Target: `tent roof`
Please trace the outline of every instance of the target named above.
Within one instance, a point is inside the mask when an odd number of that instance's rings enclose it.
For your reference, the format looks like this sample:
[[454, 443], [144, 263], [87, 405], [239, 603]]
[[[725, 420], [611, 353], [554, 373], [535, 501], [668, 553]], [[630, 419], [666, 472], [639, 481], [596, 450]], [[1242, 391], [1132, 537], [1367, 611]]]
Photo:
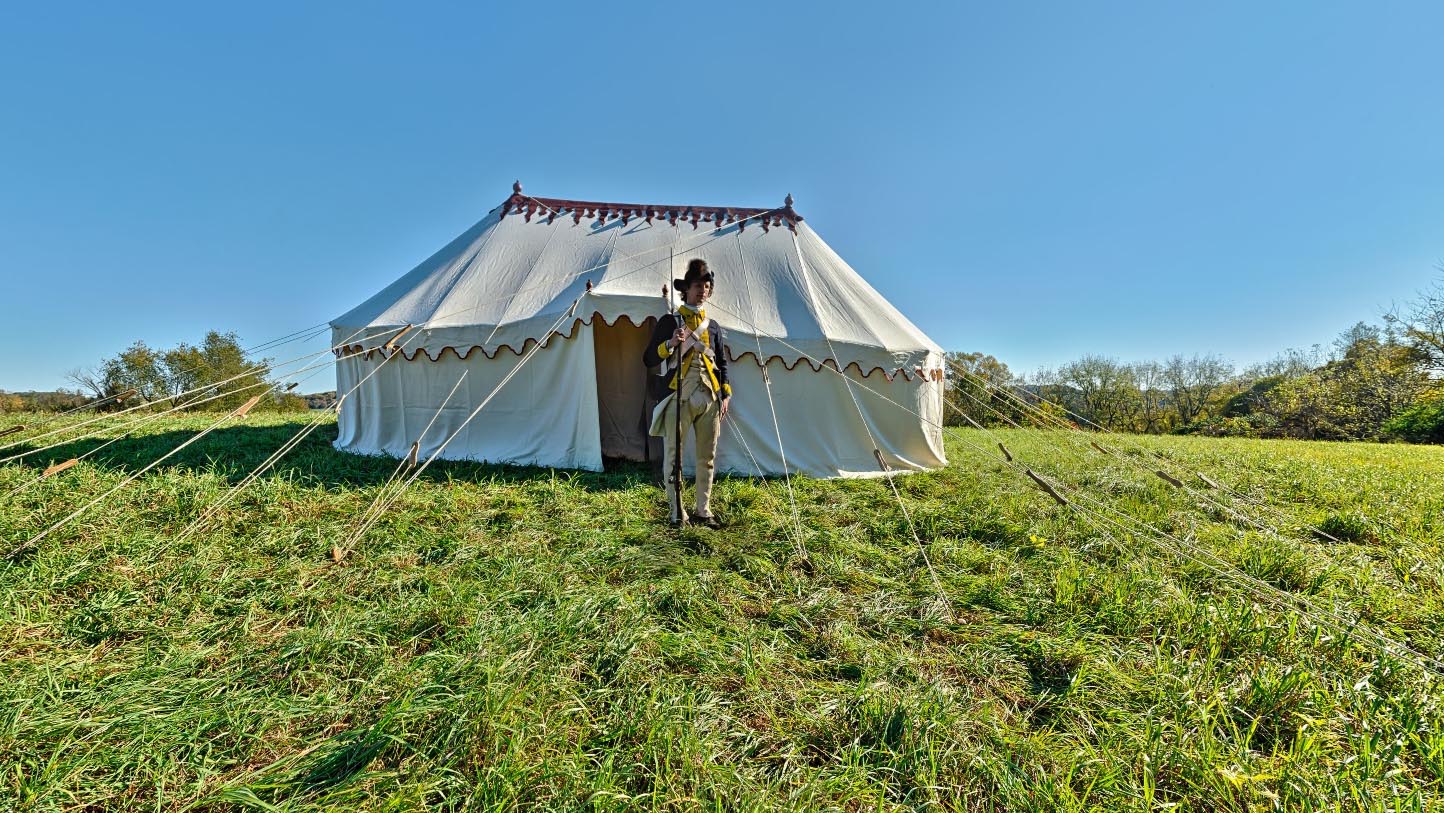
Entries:
[[[637, 325], [669, 310], [663, 292], [695, 256], [706, 259], [717, 280], [707, 313], [726, 329], [729, 357], [779, 358], [790, 368], [806, 358], [812, 366], [827, 360], [840, 368], [855, 364], [864, 372], [911, 373], [940, 366], [941, 349], [857, 274], [793, 211], [791, 197], [776, 209], [630, 204], [538, 198], [523, 194], [518, 182], [507, 200], [436, 254], [331, 324], [339, 343], [358, 331], [369, 337], [413, 324], [420, 332], [404, 341], [408, 358], [423, 350], [434, 360], [448, 348], [462, 357], [477, 349], [491, 357], [504, 347], [518, 352], [530, 341], [541, 340], [561, 318], [560, 332], [569, 335], [577, 322], [600, 317], [610, 324], [623, 317]], [[365, 345], [374, 346], [385, 339], [371, 338]]]

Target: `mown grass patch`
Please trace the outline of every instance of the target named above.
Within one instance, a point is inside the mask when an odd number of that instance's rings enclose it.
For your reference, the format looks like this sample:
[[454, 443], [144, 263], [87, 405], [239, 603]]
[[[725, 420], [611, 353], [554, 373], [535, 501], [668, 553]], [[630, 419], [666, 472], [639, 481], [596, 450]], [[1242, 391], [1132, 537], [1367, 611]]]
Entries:
[[[179, 542], [175, 535], [300, 427], [304, 416], [258, 415], [208, 436], [0, 569], [0, 810], [118, 809], [1069, 810], [1435, 809], [1444, 803], [1440, 687], [1417, 668], [1260, 598], [1234, 574], [1351, 615], [1428, 655], [1444, 654], [1444, 454], [1436, 448], [1180, 438], [1130, 438], [1122, 455], [1097, 454], [1083, 438], [1043, 431], [959, 432], [949, 438], [950, 468], [897, 481], [947, 600], [945, 604], [885, 481], [795, 481], [806, 556], [801, 555], [781, 482], [725, 479], [716, 492], [726, 530], [666, 529], [661, 495], [640, 467], [594, 475], [454, 463], [434, 465], [339, 565], [329, 555], [380, 492], [396, 461], [337, 454], [320, 431], [226, 507], [206, 531]], [[208, 424], [208, 418], [180, 418], [108, 447], [71, 471], [23, 490], [0, 510], [0, 545], [10, 550]], [[1221, 558], [1229, 569], [1206, 567], [1054, 502], [988, 452], [998, 440], [1034, 470]], [[1154, 476], [1159, 452], [1239, 491], [1224, 507]], [[0, 488], [8, 492], [95, 441], [0, 467]]]

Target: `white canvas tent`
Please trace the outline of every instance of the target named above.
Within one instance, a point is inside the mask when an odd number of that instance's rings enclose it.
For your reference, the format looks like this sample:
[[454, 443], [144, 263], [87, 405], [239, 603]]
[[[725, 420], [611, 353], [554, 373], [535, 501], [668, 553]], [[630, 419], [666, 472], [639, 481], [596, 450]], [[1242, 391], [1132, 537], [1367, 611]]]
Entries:
[[[943, 352], [833, 252], [787, 203], [778, 210], [615, 204], [530, 197], [516, 184], [512, 196], [441, 251], [331, 324], [338, 351], [339, 450], [404, 457], [416, 441], [423, 459], [445, 444], [441, 457], [599, 470], [604, 456], [639, 460], [660, 456], [660, 441], [645, 434], [651, 407], [641, 357], [656, 319], [670, 307], [662, 292], [694, 256], [706, 259], [718, 280], [707, 313], [724, 327], [734, 395], [716, 461], [720, 473], [781, 475], [787, 471], [821, 477], [871, 476], [880, 473], [873, 443], [894, 471], [942, 467]], [[382, 345], [409, 326], [390, 351]]]

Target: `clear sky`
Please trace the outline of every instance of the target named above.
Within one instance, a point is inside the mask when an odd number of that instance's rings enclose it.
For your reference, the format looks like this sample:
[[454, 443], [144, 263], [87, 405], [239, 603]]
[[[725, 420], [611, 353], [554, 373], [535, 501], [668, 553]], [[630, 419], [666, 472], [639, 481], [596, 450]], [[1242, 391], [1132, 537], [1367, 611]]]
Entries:
[[60, 387], [66, 371], [113, 354], [138, 338], [163, 347], [223, 328], [254, 344], [339, 315], [427, 257], [505, 198], [515, 177], [537, 196], [672, 203], [776, 206], [790, 191], [799, 211], [840, 254], [946, 349], [989, 351], [1023, 373], [1092, 352], [1130, 360], [1216, 351], [1242, 365], [1330, 338], [1435, 280], [1444, 252], [1444, 6], [1437, 3], [637, 3], [48, 3], [8, 4], [0, 11], [0, 319], [0, 389]]

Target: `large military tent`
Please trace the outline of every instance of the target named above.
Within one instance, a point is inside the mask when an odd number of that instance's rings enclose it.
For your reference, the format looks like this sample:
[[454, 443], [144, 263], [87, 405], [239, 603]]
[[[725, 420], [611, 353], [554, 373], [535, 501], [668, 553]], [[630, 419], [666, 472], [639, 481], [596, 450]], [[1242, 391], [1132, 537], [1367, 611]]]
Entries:
[[660, 456], [660, 443], [646, 434], [651, 409], [641, 357], [656, 318], [672, 306], [663, 291], [693, 257], [706, 258], [718, 281], [707, 314], [724, 327], [734, 395], [717, 456], [718, 471], [739, 474], [804, 473], [821, 478], [880, 474], [878, 455], [897, 472], [945, 465], [941, 435], [944, 361], [941, 350], [837, 255], [787, 203], [776, 209], [621, 204], [531, 197], [516, 184], [513, 195], [431, 258], [330, 324], [338, 351], [339, 449], [360, 453], [428, 456], [441, 449], [440, 457], [599, 470], [605, 457], [640, 460]]

